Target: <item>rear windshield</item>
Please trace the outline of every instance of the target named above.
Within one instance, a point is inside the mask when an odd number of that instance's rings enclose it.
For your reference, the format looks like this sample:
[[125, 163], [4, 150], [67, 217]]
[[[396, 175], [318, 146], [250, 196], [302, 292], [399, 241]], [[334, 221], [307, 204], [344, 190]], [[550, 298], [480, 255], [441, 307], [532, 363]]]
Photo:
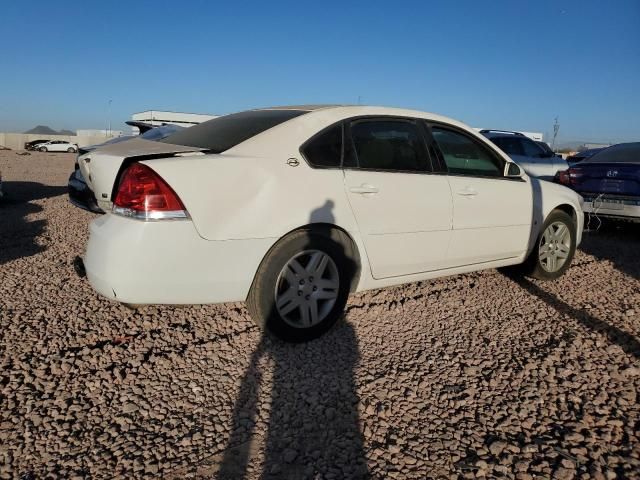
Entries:
[[251, 110], [219, 117], [194, 126], [168, 136], [160, 141], [165, 143], [202, 148], [206, 149], [215, 153], [221, 153], [258, 134], [307, 112], [303, 110]]
[[619, 163], [640, 163], [640, 142], [636, 142], [634, 143], [627, 143], [615, 145], [604, 149], [598, 152], [585, 160], [583, 161], [586, 163], [600, 163], [604, 162]]

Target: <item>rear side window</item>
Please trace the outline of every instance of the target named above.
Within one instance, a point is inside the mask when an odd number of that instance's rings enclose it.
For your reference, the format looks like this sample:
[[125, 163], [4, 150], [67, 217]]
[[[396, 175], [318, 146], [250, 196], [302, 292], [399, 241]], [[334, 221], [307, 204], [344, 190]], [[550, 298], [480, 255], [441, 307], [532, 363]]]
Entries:
[[430, 169], [421, 132], [417, 124], [413, 121], [395, 120], [364, 120], [351, 123], [351, 135], [359, 169], [366, 169], [417, 172], [424, 172]]
[[503, 177], [504, 162], [493, 155], [485, 148], [464, 134], [455, 131], [437, 127], [432, 127], [432, 134], [443, 154], [445, 163], [449, 173], [473, 176], [486, 176]]
[[509, 155], [524, 155], [524, 151], [520, 139], [513, 137], [499, 137], [489, 139], [495, 144], [503, 151]]
[[315, 136], [302, 146], [302, 152], [307, 161], [314, 167], [340, 167], [342, 155], [343, 134], [342, 123], [329, 128]]
[[233, 147], [252, 137], [291, 119], [307, 113], [303, 110], [277, 110], [254, 110], [237, 113], [216, 118], [183, 130], [168, 136], [160, 141], [165, 143], [203, 148], [215, 153], [220, 153]]

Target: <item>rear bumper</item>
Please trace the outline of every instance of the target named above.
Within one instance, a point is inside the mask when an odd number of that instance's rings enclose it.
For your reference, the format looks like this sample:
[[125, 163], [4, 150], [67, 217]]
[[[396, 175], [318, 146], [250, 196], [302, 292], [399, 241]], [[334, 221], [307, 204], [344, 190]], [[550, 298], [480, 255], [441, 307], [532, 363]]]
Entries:
[[85, 182], [79, 170], [75, 170], [70, 176], [68, 182], [68, 194], [70, 202], [75, 206], [96, 213], [105, 213], [98, 205], [95, 197], [92, 191]]
[[107, 214], [93, 221], [90, 226], [90, 236], [84, 260], [84, 265], [89, 282], [97, 292], [106, 297], [123, 303], [138, 304], [202, 304], [245, 300], [258, 267], [263, 258], [276, 239], [258, 239], [215, 241], [206, 240], [199, 236], [192, 222], [187, 220], [147, 222]]
[[640, 221], [640, 197], [619, 196], [607, 195], [595, 197], [585, 196], [583, 207], [583, 211], [588, 214], [591, 214], [608, 218], [616, 218], [636, 221]]

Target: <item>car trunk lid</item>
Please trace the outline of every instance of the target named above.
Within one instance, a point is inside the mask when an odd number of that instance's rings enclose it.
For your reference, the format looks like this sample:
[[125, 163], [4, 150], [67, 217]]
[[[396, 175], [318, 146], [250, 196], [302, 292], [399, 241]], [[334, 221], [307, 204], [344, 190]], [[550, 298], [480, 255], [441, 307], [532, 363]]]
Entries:
[[100, 207], [106, 211], [111, 208], [112, 196], [119, 175], [124, 165], [136, 160], [171, 157], [175, 155], [201, 152], [206, 149], [196, 147], [177, 145], [148, 140], [137, 137], [129, 140], [104, 146], [79, 157], [79, 165], [87, 185], [92, 189]]
[[571, 187], [580, 193], [587, 194], [591, 193], [630, 196], [628, 195], [640, 196], [640, 163], [619, 163], [612, 162], [608, 163], [586, 163], [574, 166], [571, 170]]

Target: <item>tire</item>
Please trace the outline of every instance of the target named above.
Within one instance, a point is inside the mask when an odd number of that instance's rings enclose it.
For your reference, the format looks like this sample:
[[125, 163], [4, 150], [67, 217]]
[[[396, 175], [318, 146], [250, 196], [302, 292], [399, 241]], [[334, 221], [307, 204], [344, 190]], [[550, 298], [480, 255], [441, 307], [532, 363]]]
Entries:
[[67, 149], [67, 152], [70, 153], [75, 153], [76, 151], [75, 149], [70, 147], [70, 148]]
[[[267, 254], [259, 267], [247, 298], [247, 307], [252, 318], [257, 325], [279, 339], [290, 342], [303, 342], [319, 337], [330, 329], [343, 314], [352, 282], [357, 272], [356, 262], [352, 259], [350, 239], [340, 232], [326, 228], [295, 231], [278, 242]], [[314, 323], [314, 309], [316, 314]]]
[[[549, 215], [545, 221], [532, 251], [522, 265], [518, 266], [517, 271], [533, 278], [541, 280], [554, 280], [562, 276], [569, 267], [574, 256], [576, 247], [576, 228], [575, 223], [571, 216], [563, 211], [557, 210], [553, 210]], [[571, 242], [568, 246], [563, 241], [555, 239], [549, 243], [550, 236], [545, 234], [552, 225], [556, 228], [556, 226], [564, 225], [568, 230], [566, 238]], [[544, 250], [555, 253], [557, 263], [555, 265], [551, 262], [551, 269], [549, 263], [551, 260], [540, 260]], [[558, 257], [563, 254], [567, 254], [564, 259]], [[565, 261], [559, 264], [561, 260]]]
[[38, 150], [41, 152], [46, 152], [49, 150], [45, 147], [42, 147]]

